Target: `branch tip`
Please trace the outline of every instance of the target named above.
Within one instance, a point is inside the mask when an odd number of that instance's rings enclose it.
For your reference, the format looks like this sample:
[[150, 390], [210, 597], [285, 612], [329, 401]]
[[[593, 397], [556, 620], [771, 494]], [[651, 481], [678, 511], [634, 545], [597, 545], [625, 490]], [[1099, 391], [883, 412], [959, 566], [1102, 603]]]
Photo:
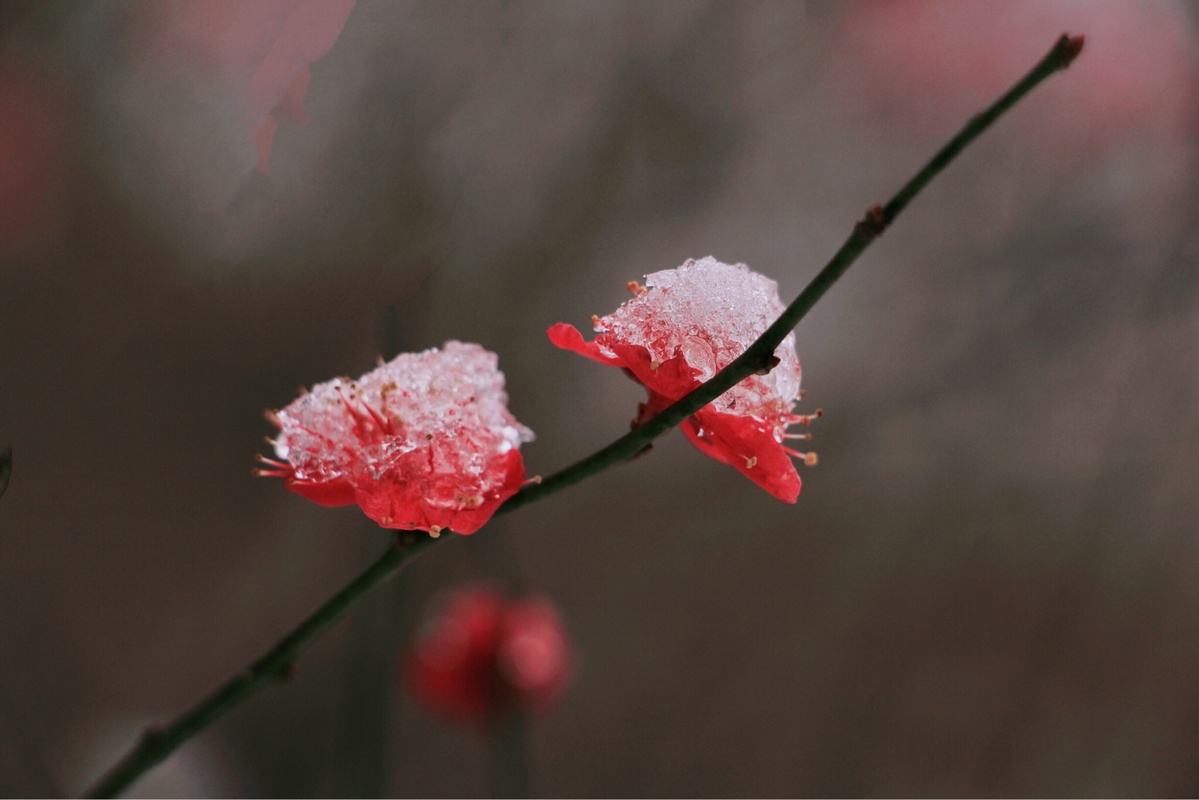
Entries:
[[1070, 36], [1064, 32], [1057, 42], [1056, 49], [1058, 56], [1058, 70], [1066, 70], [1084, 49], [1086, 39], [1085, 35]]

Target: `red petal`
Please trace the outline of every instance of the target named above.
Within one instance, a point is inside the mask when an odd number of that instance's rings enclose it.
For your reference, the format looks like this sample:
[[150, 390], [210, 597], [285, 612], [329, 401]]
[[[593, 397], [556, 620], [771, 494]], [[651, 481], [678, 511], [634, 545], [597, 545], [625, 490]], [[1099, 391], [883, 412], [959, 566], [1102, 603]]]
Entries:
[[547, 336], [554, 345], [562, 349], [576, 353], [606, 365], [622, 364], [620, 359], [603, 354], [596, 342], [587, 342], [575, 327], [566, 323], [556, 323], [547, 330]]
[[331, 481], [315, 482], [299, 480], [289, 478], [285, 482], [286, 488], [320, 505], [334, 507], [338, 506], [351, 505], [357, 502], [354, 489], [348, 480], [343, 478]]
[[449, 519], [449, 524], [444, 526], [460, 534], [471, 534], [488, 522], [502, 504], [515, 494], [523, 484], [526, 474], [521, 453], [515, 449], [503, 455], [499, 464], [493, 462], [491, 469], [503, 470], [504, 478], [500, 488], [487, 497], [482, 504], [475, 508], [457, 511]]
[[[621, 365], [632, 372], [637, 381], [650, 390], [651, 394], [658, 394], [673, 400], [679, 399], [701, 383], [695, 379], [695, 370], [687, 364], [683, 356], [677, 356], [665, 362], [661, 362], [655, 367], [648, 351], [642, 346], [606, 341], [602, 343], [615, 353]], [[602, 335], [596, 338], [598, 342], [604, 339]]]
[[[681, 425], [685, 434], [702, 452], [717, 460], [730, 465], [780, 500], [790, 503], [796, 502], [802, 484], [794, 464], [781, 443], [775, 440], [772, 427], [751, 417], [721, 413], [704, 409]], [[754, 466], [748, 466], [752, 458]], [[699, 430], [705, 433], [700, 438]]]
[[[385, 528], [409, 530], [428, 530], [434, 526], [461, 534], [470, 534], [482, 527], [494, 514], [501, 504], [518, 491], [524, 480], [525, 472], [520, 451], [512, 450], [489, 463], [488, 472], [496, 472], [503, 476], [500, 486], [484, 497], [483, 502], [475, 508], [436, 507], [428, 503], [425, 481], [412, 480], [412, 475], [419, 475], [426, 471], [422, 463], [409, 470], [399, 468], [375, 481], [360, 483], [356, 495], [356, 501], [367, 516]], [[416, 450], [406, 456], [423, 463], [428, 456], [426, 451]]]

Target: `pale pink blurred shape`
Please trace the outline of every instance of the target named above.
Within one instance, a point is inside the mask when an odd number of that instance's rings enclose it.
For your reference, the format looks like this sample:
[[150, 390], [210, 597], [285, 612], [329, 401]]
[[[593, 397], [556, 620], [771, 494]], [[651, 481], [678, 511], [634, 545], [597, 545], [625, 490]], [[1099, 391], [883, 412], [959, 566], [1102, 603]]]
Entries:
[[192, 2], [163, 4], [152, 6], [151, 45], [154, 56], [173, 67], [211, 72], [237, 94], [230, 98], [246, 123], [246, 144], [252, 141], [258, 156], [257, 169], [266, 172], [277, 119], [281, 118], [300, 126], [308, 121], [304, 100], [310, 79], [309, 65], [327, 55], [339, 35], [356, 0], [192, 0]]
[[970, 200], [985, 198], [992, 232], [1017, 230], [1023, 214], [1047, 204], [1098, 222], [1112, 235], [1143, 242], [1163, 241], [1163, 222], [1178, 217], [1172, 210], [1188, 199], [1199, 150], [1199, 66], [1195, 27], [1183, 5], [1169, 0], [1150, 3], [1092, 2], [1085, 0], [1014, 0], [998, 3], [963, 3], [950, 0], [873, 0], [846, 6], [825, 75], [842, 114], [873, 129], [890, 144], [927, 143], [949, 134], [1024, 75], [1062, 33], [1086, 36], [1085, 49], [1068, 70], [1039, 87], [979, 144], [988, 155], [987, 178], [959, 188], [962, 209], [972, 208]]
[[1023, 125], [1046, 125], [1068, 147], [1101, 148], [1135, 135], [1187, 135], [1194, 132], [1197, 64], [1191, 23], [1184, 9], [1175, 2], [1134, 3], [1092, 2], [1088, 0], [1014, 0], [998, 3], [964, 3], [953, 0], [873, 0], [847, 5], [834, 69], [845, 75], [868, 106], [894, 120], [940, 131], [945, 125], [960, 122], [1025, 73], [1061, 33], [1086, 35], [1085, 53], [1070, 67], [1069, 79], [1053, 81], [1037, 93], [1057, 105], [1057, 114], [1024, 115]]

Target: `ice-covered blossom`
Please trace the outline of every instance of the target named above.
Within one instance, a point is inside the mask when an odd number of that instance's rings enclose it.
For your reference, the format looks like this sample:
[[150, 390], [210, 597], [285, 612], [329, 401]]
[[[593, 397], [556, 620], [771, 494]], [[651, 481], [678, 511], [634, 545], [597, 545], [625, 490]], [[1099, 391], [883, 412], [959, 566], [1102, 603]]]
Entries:
[[449, 341], [442, 349], [402, 354], [356, 380], [341, 378], [317, 385], [282, 410], [268, 415], [281, 431], [273, 442], [277, 459], [260, 459], [269, 466], [258, 473], [283, 477], [288, 488], [317, 503], [330, 506], [358, 504], [369, 517], [386, 528], [426, 530], [436, 535], [444, 528], [468, 535], [481, 527], [522, 484], [525, 474], [519, 446], [534, 435], [508, 412], [503, 373], [497, 369], [497, 356], [476, 344]]
[[[784, 311], [775, 282], [741, 265], [726, 265], [709, 256], [698, 261], [690, 260], [678, 268], [647, 275], [645, 286], [630, 283], [634, 296], [611, 315], [591, 319], [597, 335], [588, 343], [574, 326], [559, 322], [546, 332], [555, 345], [605, 364], [622, 367], [650, 393], [634, 424], [640, 424], [677, 401], [739, 356]], [[705, 454], [734, 467], [780, 500], [795, 502], [802, 484], [790, 456], [798, 456], [814, 464], [814, 455], [799, 453], [783, 445], [786, 438], [808, 438], [785, 432], [794, 423], [806, 424], [812, 417], [793, 414], [794, 404], [800, 394], [801, 368], [794, 346], [794, 334], [790, 332], [774, 352], [779, 362], [767, 375], [751, 375], [681, 424], [684, 434]]]
[[478, 585], [458, 590], [436, 612], [428, 616], [405, 664], [405, 679], [417, 698], [429, 709], [461, 721], [483, 722], [492, 714], [509, 710], [543, 712], [552, 708], [568, 684], [573, 668], [573, 650], [556, 609], [547, 599], [533, 596], [511, 597], [495, 587]]

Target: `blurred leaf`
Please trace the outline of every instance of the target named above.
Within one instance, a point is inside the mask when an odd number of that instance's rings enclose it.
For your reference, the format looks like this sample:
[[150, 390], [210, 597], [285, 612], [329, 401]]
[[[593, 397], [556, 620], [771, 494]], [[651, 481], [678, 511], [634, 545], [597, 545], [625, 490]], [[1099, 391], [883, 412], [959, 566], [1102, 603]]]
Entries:
[[0, 497], [2, 497], [8, 485], [12, 469], [12, 448], [10, 444], [0, 455]]

